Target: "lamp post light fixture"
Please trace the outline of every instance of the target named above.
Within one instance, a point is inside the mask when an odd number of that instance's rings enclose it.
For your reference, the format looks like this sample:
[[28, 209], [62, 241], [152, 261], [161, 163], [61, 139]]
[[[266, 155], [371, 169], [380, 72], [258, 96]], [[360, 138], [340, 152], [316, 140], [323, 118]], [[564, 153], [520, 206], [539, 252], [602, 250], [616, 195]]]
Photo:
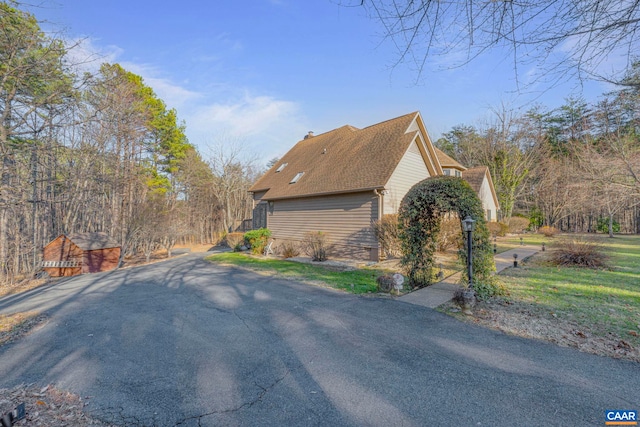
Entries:
[[475, 222], [469, 215], [462, 221], [463, 229], [467, 234], [467, 269], [469, 285], [468, 286], [471, 290], [473, 287], [473, 280], [472, 257], [472, 236], [475, 226]]
[[520, 245], [523, 246], [523, 237], [520, 237]]
[[513, 255], [514, 260], [513, 264], [514, 268], [517, 268], [518, 266], [518, 260], [517, 262], [518, 255], [519, 254], [515, 253]]
[[472, 253], [472, 235], [476, 221], [469, 216], [467, 216], [462, 222], [463, 231], [467, 233], [467, 271], [469, 284], [467, 288], [462, 290], [460, 303], [463, 314], [472, 315], [471, 308], [476, 304], [476, 296], [473, 287]]
[[542, 250], [544, 253], [545, 249], [545, 244], [543, 241], [542, 246]]

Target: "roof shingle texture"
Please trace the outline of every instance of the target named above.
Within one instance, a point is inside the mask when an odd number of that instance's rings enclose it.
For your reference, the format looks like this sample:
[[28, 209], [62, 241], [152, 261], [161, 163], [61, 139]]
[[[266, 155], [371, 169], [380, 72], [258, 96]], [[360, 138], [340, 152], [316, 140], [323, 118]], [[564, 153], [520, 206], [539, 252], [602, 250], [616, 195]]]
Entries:
[[120, 245], [114, 240], [110, 238], [108, 234], [100, 232], [94, 232], [90, 233], [79, 233], [67, 235], [68, 239], [71, 241], [82, 250], [93, 250], [111, 248], [119, 247]]
[[455, 168], [463, 170], [466, 168], [454, 159], [445, 153], [441, 150], [434, 146], [434, 149], [436, 153], [438, 160], [443, 168]]
[[469, 183], [473, 190], [477, 193], [479, 193], [481, 188], [482, 183], [486, 174], [488, 174], [488, 167], [484, 166], [478, 166], [480, 167], [471, 168], [466, 170], [462, 172], [462, 178]]
[[[416, 135], [416, 131], [405, 133], [418, 113], [414, 112], [403, 116], [361, 129], [346, 125], [340, 128], [300, 141], [278, 162], [253, 185], [249, 191], [256, 192], [268, 190], [263, 199], [291, 198], [381, 188], [385, 185]], [[289, 183], [298, 172], [305, 172], [295, 185]], [[280, 173], [276, 171], [283, 163], [287, 163]]]

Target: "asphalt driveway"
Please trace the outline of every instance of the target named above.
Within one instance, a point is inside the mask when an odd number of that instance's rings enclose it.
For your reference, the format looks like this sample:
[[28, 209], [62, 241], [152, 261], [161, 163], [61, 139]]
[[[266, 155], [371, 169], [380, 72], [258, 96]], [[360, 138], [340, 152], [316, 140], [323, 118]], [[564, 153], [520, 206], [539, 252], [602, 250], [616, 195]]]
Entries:
[[50, 317], [48, 323], [18, 342], [0, 348], [0, 388], [23, 383], [51, 384], [91, 398], [88, 410], [96, 417], [118, 425], [141, 426], [358, 426], [603, 426], [606, 409], [640, 409], [640, 364], [590, 355], [536, 341], [509, 336], [456, 321], [433, 310], [395, 300], [361, 297], [215, 265], [202, 260], [202, 255], [194, 254], [147, 266], [75, 278], [50, 286], [0, 299], [0, 314], [33, 309], [46, 311]]

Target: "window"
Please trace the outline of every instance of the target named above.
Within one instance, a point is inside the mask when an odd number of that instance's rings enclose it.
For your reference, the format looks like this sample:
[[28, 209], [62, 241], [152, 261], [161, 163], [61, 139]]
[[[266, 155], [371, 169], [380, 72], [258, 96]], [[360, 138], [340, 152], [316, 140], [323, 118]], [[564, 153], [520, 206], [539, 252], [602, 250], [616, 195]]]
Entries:
[[449, 176], [450, 174], [450, 170], [448, 169], [444, 169], [444, 175]]
[[277, 168], [275, 172], [277, 173], [282, 171], [287, 165], [289, 163], [284, 163], [282, 164]]
[[487, 212], [487, 221], [490, 222], [492, 221], [492, 214], [491, 209], [488, 209]]
[[461, 172], [457, 170], [455, 172], [455, 176], [457, 177], [461, 177]]
[[298, 172], [290, 182], [290, 184], [293, 184], [297, 182], [304, 174], [304, 172]]

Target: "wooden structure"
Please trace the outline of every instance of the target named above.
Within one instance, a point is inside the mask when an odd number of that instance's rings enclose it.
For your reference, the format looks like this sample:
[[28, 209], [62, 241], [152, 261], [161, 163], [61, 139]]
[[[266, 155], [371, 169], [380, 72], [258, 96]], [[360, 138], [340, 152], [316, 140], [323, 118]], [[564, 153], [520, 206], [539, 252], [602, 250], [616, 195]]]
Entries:
[[60, 235], [43, 248], [43, 260], [42, 264], [43, 270], [53, 277], [70, 276], [87, 273], [93, 273], [111, 270], [117, 268], [121, 252], [120, 245], [109, 237], [106, 233], [83, 233], [79, 234]]

